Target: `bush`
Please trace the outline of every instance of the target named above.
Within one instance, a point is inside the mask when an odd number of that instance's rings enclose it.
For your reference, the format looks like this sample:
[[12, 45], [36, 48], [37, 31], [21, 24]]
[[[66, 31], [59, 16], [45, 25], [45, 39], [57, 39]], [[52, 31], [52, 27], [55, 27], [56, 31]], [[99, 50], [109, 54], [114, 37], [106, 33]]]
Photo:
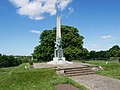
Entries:
[[13, 57], [15, 56], [12, 56], [0, 55], [0, 68], [3, 67], [8, 67], [20, 65], [22, 63], [21, 60], [19, 60], [15, 58]]
[[82, 60], [82, 63], [86, 63], [85, 60]]
[[31, 65], [33, 65], [33, 62], [31, 61], [28, 63]]

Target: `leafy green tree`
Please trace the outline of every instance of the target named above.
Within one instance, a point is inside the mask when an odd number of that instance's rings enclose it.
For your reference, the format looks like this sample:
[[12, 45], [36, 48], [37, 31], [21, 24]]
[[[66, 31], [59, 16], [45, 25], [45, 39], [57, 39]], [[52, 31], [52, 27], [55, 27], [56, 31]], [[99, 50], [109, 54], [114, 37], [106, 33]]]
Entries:
[[34, 58], [35, 58], [39, 61], [47, 61], [52, 60], [54, 49], [55, 34], [55, 31], [53, 30], [46, 30], [43, 32], [42, 33], [40, 36], [40, 45], [35, 47], [34, 53], [32, 54]]
[[[87, 56], [88, 52], [88, 50], [84, 48], [83, 47], [83, 41], [84, 37], [79, 35], [77, 28], [76, 28], [69, 26], [63, 26], [62, 24], [61, 28], [62, 32], [62, 44], [63, 44], [62, 46], [64, 50], [64, 56], [65, 56], [67, 60], [77, 60], [75, 59], [85, 58]], [[36, 46], [33, 53], [32, 54], [34, 58], [36, 58], [39, 62], [40, 60], [43, 61], [49, 61], [53, 59], [54, 55], [54, 48], [55, 42], [54, 44], [56, 37], [56, 28], [53, 28], [53, 30], [46, 30], [41, 33], [40, 38], [40, 45]]]
[[0, 67], [8, 67], [9, 65], [7, 56], [3, 55], [4, 56], [0, 56]]
[[118, 57], [120, 57], [120, 48], [118, 51]]
[[109, 49], [109, 53], [111, 57], [119, 57], [120, 55], [120, 47], [117, 45], [113, 46], [113, 47]]

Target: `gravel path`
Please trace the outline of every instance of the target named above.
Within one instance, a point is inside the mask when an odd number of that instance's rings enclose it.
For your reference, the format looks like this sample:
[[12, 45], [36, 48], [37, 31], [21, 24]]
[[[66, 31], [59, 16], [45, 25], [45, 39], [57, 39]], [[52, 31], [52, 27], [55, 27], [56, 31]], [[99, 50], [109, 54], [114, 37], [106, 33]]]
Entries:
[[79, 83], [84, 86], [90, 90], [120, 90], [120, 80], [108, 77], [106, 77], [101, 75], [93, 74], [92, 74], [90, 75], [76, 76], [70, 77], [71, 79]]

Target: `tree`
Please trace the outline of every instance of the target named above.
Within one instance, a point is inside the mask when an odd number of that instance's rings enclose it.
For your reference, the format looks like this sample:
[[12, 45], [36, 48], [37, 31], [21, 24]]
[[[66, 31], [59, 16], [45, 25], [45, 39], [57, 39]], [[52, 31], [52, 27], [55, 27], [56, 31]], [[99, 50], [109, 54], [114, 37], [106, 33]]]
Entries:
[[96, 57], [96, 51], [90, 51], [89, 54], [89, 59], [95, 59]]
[[7, 67], [16, 66], [22, 63], [21, 61], [15, 58], [13, 57], [15, 56], [11, 56], [1, 55], [0, 58], [0, 68], [3, 67]]
[[113, 46], [113, 47], [109, 49], [109, 53], [111, 57], [119, 57], [120, 55], [120, 47], [117, 45]]
[[[83, 48], [83, 41], [84, 37], [79, 35], [77, 28], [76, 28], [69, 26], [63, 26], [62, 24], [61, 28], [62, 32], [62, 44], [63, 44], [62, 46], [64, 50], [64, 56], [65, 56], [67, 60], [74, 60], [86, 57], [87, 53], [88, 55], [88, 50]], [[36, 46], [33, 53], [32, 52], [33, 57], [37, 59], [39, 61], [49, 61], [53, 59], [54, 55], [54, 47], [55, 43], [54, 43], [56, 35], [56, 28], [53, 28], [53, 30], [46, 30], [41, 33], [40, 38], [40, 45]]]
[[97, 56], [97, 59], [100, 60], [107, 60], [110, 56], [108, 51], [98, 51], [100, 52], [96, 52]]

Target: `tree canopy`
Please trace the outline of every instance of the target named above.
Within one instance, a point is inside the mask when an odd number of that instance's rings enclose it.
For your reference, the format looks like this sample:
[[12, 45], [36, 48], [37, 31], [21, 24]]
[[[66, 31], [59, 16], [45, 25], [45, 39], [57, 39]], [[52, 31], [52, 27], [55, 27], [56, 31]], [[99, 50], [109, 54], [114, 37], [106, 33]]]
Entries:
[[113, 57], [120, 57], [120, 47], [117, 45], [113, 46], [113, 47], [109, 49], [110, 56]]
[[[62, 46], [64, 50], [64, 55], [67, 61], [68, 60], [74, 60], [87, 57], [88, 51], [87, 49], [83, 48], [83, 39], [85, 38], [78, 33], [78, 29], [70, 26], [66, 26], [62, 25], [61, 27], [62, 35]], [[54, 55], [54, 48], [55, 42], [54, 44], [56, 37], [56, 28], [53, 28], [53, 30], [45, 30], [41, 33], [40, 38], [40, 42], [39, 42], [40, 44], [39, 45], [35, 47], [33, 54], [32, 52], [33, 57], [37, 59], [39, 61], [49, 61], [53, 59]]]

